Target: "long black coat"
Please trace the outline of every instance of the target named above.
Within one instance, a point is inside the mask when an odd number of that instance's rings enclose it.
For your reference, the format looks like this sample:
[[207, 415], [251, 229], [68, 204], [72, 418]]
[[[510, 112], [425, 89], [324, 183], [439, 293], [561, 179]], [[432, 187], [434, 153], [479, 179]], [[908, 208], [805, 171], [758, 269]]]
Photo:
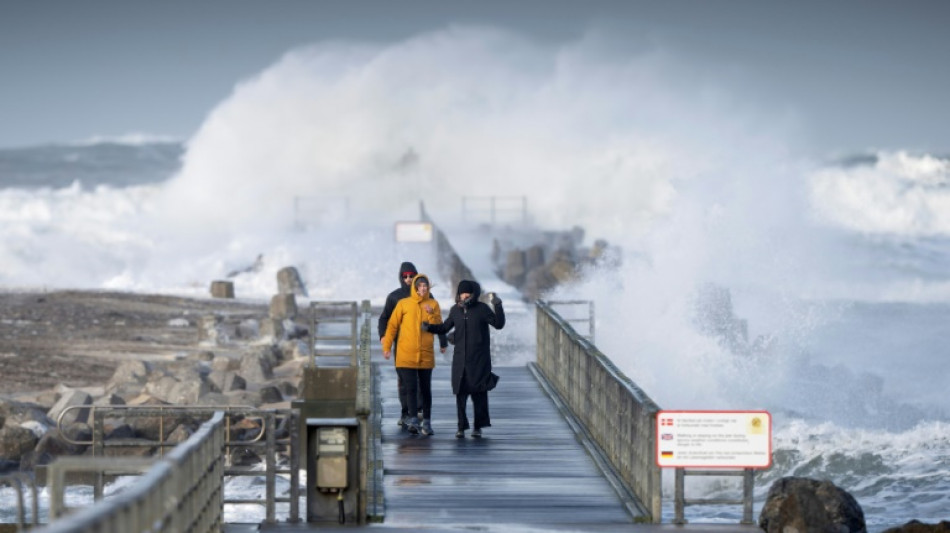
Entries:
[[452, 365], [452, 386], [454, 395], [460, 393], [463, 375], [465, 379], [465, 390], [470, 393], [488, 391], [489, 378], [492, 370], [490, 347], [489, 325], [499, 330], [505, 326], [505, 313], [500, 303], [492, 311], [492, 306], [478, 301], [476, 292], [468, 305], [460, 303], [451, 307], [448, 318], [441, 324], [430, 324], [430, 333], [446, 333], [455, 328], [454, 336], [455, 340]]

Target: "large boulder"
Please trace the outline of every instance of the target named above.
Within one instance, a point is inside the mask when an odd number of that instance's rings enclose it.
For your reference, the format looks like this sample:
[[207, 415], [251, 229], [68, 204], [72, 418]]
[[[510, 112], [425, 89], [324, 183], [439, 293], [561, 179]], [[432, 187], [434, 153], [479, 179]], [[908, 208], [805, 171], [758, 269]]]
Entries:
[[76, 422], [85, 423], [89, 420], [90, 409], [81, 406], [88, 406], [92, 404], [92, 397], [84, 391], [76, 390], [67, 390], [46, 415], [55, 422], [62, 416], [61, 422], [64, 427]]
[[770, 488], [759, 518], [758, 526], [768, 533], [866, 533], [866, 528], [863, 510], [853, 496], [827, 480], [822, 481], [799, 477], [784, 477], [775, 482]]

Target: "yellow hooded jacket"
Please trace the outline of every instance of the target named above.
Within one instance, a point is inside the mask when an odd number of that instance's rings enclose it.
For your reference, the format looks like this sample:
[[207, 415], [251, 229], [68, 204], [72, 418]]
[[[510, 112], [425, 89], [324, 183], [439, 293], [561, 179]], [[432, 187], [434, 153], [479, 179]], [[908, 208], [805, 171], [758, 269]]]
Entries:
[[432, 324], [442, 324], [441, 311], [438, 302], [429, 295], [424, 300], [416, 291], [416, 281], [421, 278], [430, 279], [424, 274], [416, 274], [410, 285], [411, 294], [397, 303], [388, 322], [385, 335], [382, 341], [383, 351], [390, 351], [398, 333], [398, 342], [396, 346], [395, 364], [397, 368], [431, 369], [435, 367], [434, 345], [435, 335], [422, 330], [422, 321]]

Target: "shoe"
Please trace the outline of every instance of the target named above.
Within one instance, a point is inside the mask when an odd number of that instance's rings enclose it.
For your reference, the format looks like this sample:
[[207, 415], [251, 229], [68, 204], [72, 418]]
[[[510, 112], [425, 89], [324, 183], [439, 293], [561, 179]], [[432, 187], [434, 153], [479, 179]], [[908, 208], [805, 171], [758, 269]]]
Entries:
[[465, 436], [464, 430], [458, 430], [455, 435], [456, 438], [459, 439], [463, 439]]
[[420, 429], [420, 433], [425, 436], [434, 435], [434, 431], [433, 431], [429, 420], [424, 420], [421, 425]]
[[479, 428], [477, 428], [472, 431], [472, 437], [475, 438], [481, 438], [482, 436], [481, 429]]
[[405, 416], [401, 416], [398, 420], [397, 424], [400, 428], [405, 429], [406, 422], [406, 418]]
[[414, 419], [410, 419], [410, 420], [407, 424], [406, 428], [410, 434], [418, 434], [419, 432], [419, 428]]
[[418, 418], [420, 422], [424, 420], [424, 415], [423, 410], [420, 409], [417, 414], [417, 418]]

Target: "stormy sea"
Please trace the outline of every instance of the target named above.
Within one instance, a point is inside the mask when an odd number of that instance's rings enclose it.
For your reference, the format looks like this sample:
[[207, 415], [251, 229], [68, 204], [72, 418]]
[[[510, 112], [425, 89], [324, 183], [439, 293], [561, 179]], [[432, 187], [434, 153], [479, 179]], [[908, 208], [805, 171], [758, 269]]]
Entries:
[[[773, 417], [773, 465], [756, 474], [756, 517], [772, 481], [790, 475], [829, 479], [858, 499], [871, 532], [917, 519], [930, 523], [950, 518], [950, 397], [945, 393], [950, 360], [950, 160], [945, 154], [877, 150], [815, 158], [792, 154], [795, 134], [750, 126], [762, 117], [696, 99], [652, 61], [620, 61], [592, 66], [583, 47], [555, 55], [504, 34], [454, 29], [390, 45], [321, 44], [294, 50], [223, 98], [189, 140], [140, 135], [0, 150], [0, 289], [103, 289], [205, 296], [211, 279], [232, 275], [238, 298], [269, 298], [278, 268], [297, 265], [313, 299], [368, 299], [379, 305], [395, 282], [395, 268], [402, 260], [432, 260], [424, 245], [393, 243], [393, 223], [417, 218], [420, 201], [448, 228], [458, 223], [460, 199], [466, 195], [525, 196], [533, 225], [543, 229], [584, 228], [589, 238], [603, 238], [623, 251], [619, 263], [589, 270], [551, 295], [596, 301], [597, 346], [665, 410], [766, 409]], [[688, 482], [688, 498], [739, 497], [740, 489], [730, 478]], [[741, 506], [690, 506], [686, 517], [693, 522], [738, 522]], [[672, 479], [664, 476], [664, 519], [672, 517]], [[452, 58], [459, 49], [472, 59], [463, 70]]]

